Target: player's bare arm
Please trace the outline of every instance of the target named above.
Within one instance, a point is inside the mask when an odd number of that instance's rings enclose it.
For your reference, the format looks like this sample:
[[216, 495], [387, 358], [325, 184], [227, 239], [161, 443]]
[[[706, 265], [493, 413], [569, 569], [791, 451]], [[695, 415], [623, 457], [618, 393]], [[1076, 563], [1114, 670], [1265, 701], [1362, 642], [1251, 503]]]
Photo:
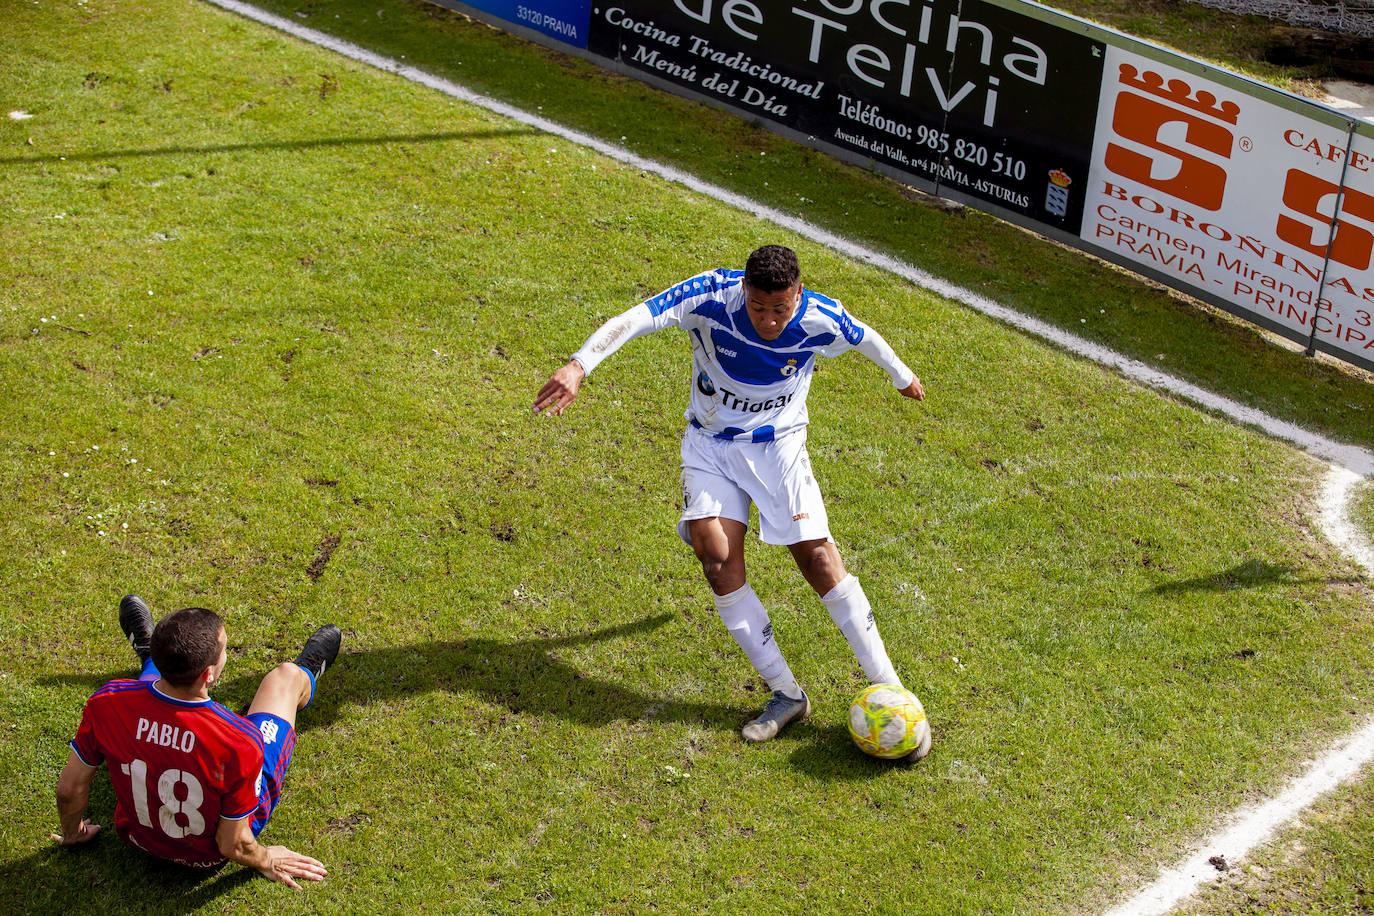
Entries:
[[301, 889], [295, 878], [321, 882], [327, 874], [325, 867], [317, 860], [295, 852], [283, 846], [263, 846], [253, 836], [248, 817], [236, 820], [221, 819], [216, 830], [216, 841], [220, 851], [225, 857], [257, 871], [269, 880], [286, 884], [294, 889]]
[[577, 397], [586, 372], [578, 361], [574, 359], [558, 369], [540, 389], [531, 408], [535, 414], [560, 415]]
[[86, 765], [75, 752], [71, 751], [67, 762], [59, 778], [57, 788], [57, 803], [61, 827], [61, 834], [50, 834], [51, 838], [64, 846], [71, 846], [92, 840], [101, 830], [100, 826], [93, 823], [86, 817], [90, 790], [97, 768]]

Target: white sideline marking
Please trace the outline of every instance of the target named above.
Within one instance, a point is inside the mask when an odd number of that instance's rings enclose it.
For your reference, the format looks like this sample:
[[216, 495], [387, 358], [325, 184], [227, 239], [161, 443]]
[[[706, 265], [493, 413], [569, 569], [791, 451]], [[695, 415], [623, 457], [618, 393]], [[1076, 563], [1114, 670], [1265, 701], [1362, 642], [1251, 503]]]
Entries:
[[1333, 463], [1324, 483], [1319, 505], [1319, 524], [1323, 531], [1333, 543], [1365, 568], [1367, 572], [1374, 573], [1374, 548], [1354, 524], [1349, 515], [1355, 489], [1364, 478], [1350, 469]]
[[1374, 755], [1374, 719], [1370, 719], [1362, 728], [1327, 751], [1310, 765], [1306, 773], [1292, 782], [1280, 795], [1259, 806], [1231, 815], [1222, 831], [1205, 840], [1189, 858], [1161, 875], [1156, 881], [1127, 902], [1110, 910], [1106, 916], [1142, 916], [1167, 913], [1204, 883], [1217, 877], [1219, 873], [1209, 860], [1222, 855], [1228, 867], [1269, 839], [1277, 829], [1298, 817], [1304, 809], [1318, 798], [1341, 783], [1352, 779]]
[[[1318, 521], [1326, 537], [1374, 576], [1374, 549], [1349, 519], [1350, 497], [1360, 478], [1374, 475], [1374, 452], [1337, 442], [1212, 392], [1000, 304], [809, 223], [675, 169], [412, 67], [236, 0], [206, 0], [218, 6], [354, 60], [423, 85], [454, 98], [585, 147], [728, 204], [857, 260], [877, 266], [929, 291], [964, 304], [981, 313], [1111, 369], [1146, 386], [1169, 393], [1287, 442], [1332, 465], [1320, 495]], [[1232, 866], [1323, 794], [1350, 779], [1374, 757], [1374, 724], [1373, 720], [1326, 752], [1274, 799], [1258, 807], [1237, 812], [1227, 818], [1228, 828], [1200, 842], [1199, 851], [1127, 902], [1110, 911], [1109, 916], [1140, 916], [1166, 913], [1216, 872], [1207, 859], [1222, 854]]]

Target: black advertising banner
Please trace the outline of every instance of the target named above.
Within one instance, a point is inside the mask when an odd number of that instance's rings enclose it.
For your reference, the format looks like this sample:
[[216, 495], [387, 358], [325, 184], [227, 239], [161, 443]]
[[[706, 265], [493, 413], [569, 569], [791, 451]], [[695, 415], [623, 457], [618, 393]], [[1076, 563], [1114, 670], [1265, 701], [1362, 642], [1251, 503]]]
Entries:
[[591, 54], [616, 61], [619, 69], [673, 86], [808, 138], [815, 146], [900, 177], [924, 189], [1076, 235], [1082, 219], [1082, 192], [1090, 164], [1105, 47], [1102, 42], [982, 0], [712, 0], [613, 0], [592, 5], [586, 48]]

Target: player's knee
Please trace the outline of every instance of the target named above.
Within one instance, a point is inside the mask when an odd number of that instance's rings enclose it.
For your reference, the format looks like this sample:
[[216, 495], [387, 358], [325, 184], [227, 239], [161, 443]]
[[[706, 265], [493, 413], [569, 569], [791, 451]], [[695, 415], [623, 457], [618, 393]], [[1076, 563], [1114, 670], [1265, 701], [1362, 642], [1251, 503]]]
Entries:
[[270, 708], [262, 710], [281, 714], [277, 708], [292, 705], [297, 709], [303, 707], [309, 700], [311, 693], [311, 684], [310, 677], [303, 668], [293, 662], [283, 662], [274, 668], [263, 678], [259, 690], [259, 695]]
[[735, 557], [717, 553], [697, 551], [704, 576], [716, 594], [725, 594], [741, 587], [745, 580], [743, 566]]
[[837, 551], [829, 541], [818, 541], [792, 548], [793, 555], [804, 577], [819, 593], [823, 594], [844, 578], [847, 572]]
[[300, 666], [291, 662], [282, 662], [272, 669], [263, 679], [264, 683], [271, 681], [294, 685], [303, 677], [308, 683], [308, 676]]
[[717, 594], [723, 593], [722, 588], [729, 586], [731, 578], [729, 563], [718, 558], [700, 557], [704, 576]]

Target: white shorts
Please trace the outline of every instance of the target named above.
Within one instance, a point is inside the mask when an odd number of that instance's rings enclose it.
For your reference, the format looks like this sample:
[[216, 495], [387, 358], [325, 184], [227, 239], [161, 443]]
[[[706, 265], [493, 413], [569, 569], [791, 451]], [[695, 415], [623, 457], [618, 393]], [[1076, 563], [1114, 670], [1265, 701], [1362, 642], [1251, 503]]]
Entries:
[[748, 525], [751, 502], [759, 507], [761, 541], [776, 545], [789, 545], [812, 539], [830, 540], [828, 518], [820, 490], [813, 475], [803, 432], [765, 443], [721, 440], [694, 428], [687, 429], [681, 444], [683, 507], [677, 533], [690, 545], [687, 522], [702, 518], [723, 517]]

